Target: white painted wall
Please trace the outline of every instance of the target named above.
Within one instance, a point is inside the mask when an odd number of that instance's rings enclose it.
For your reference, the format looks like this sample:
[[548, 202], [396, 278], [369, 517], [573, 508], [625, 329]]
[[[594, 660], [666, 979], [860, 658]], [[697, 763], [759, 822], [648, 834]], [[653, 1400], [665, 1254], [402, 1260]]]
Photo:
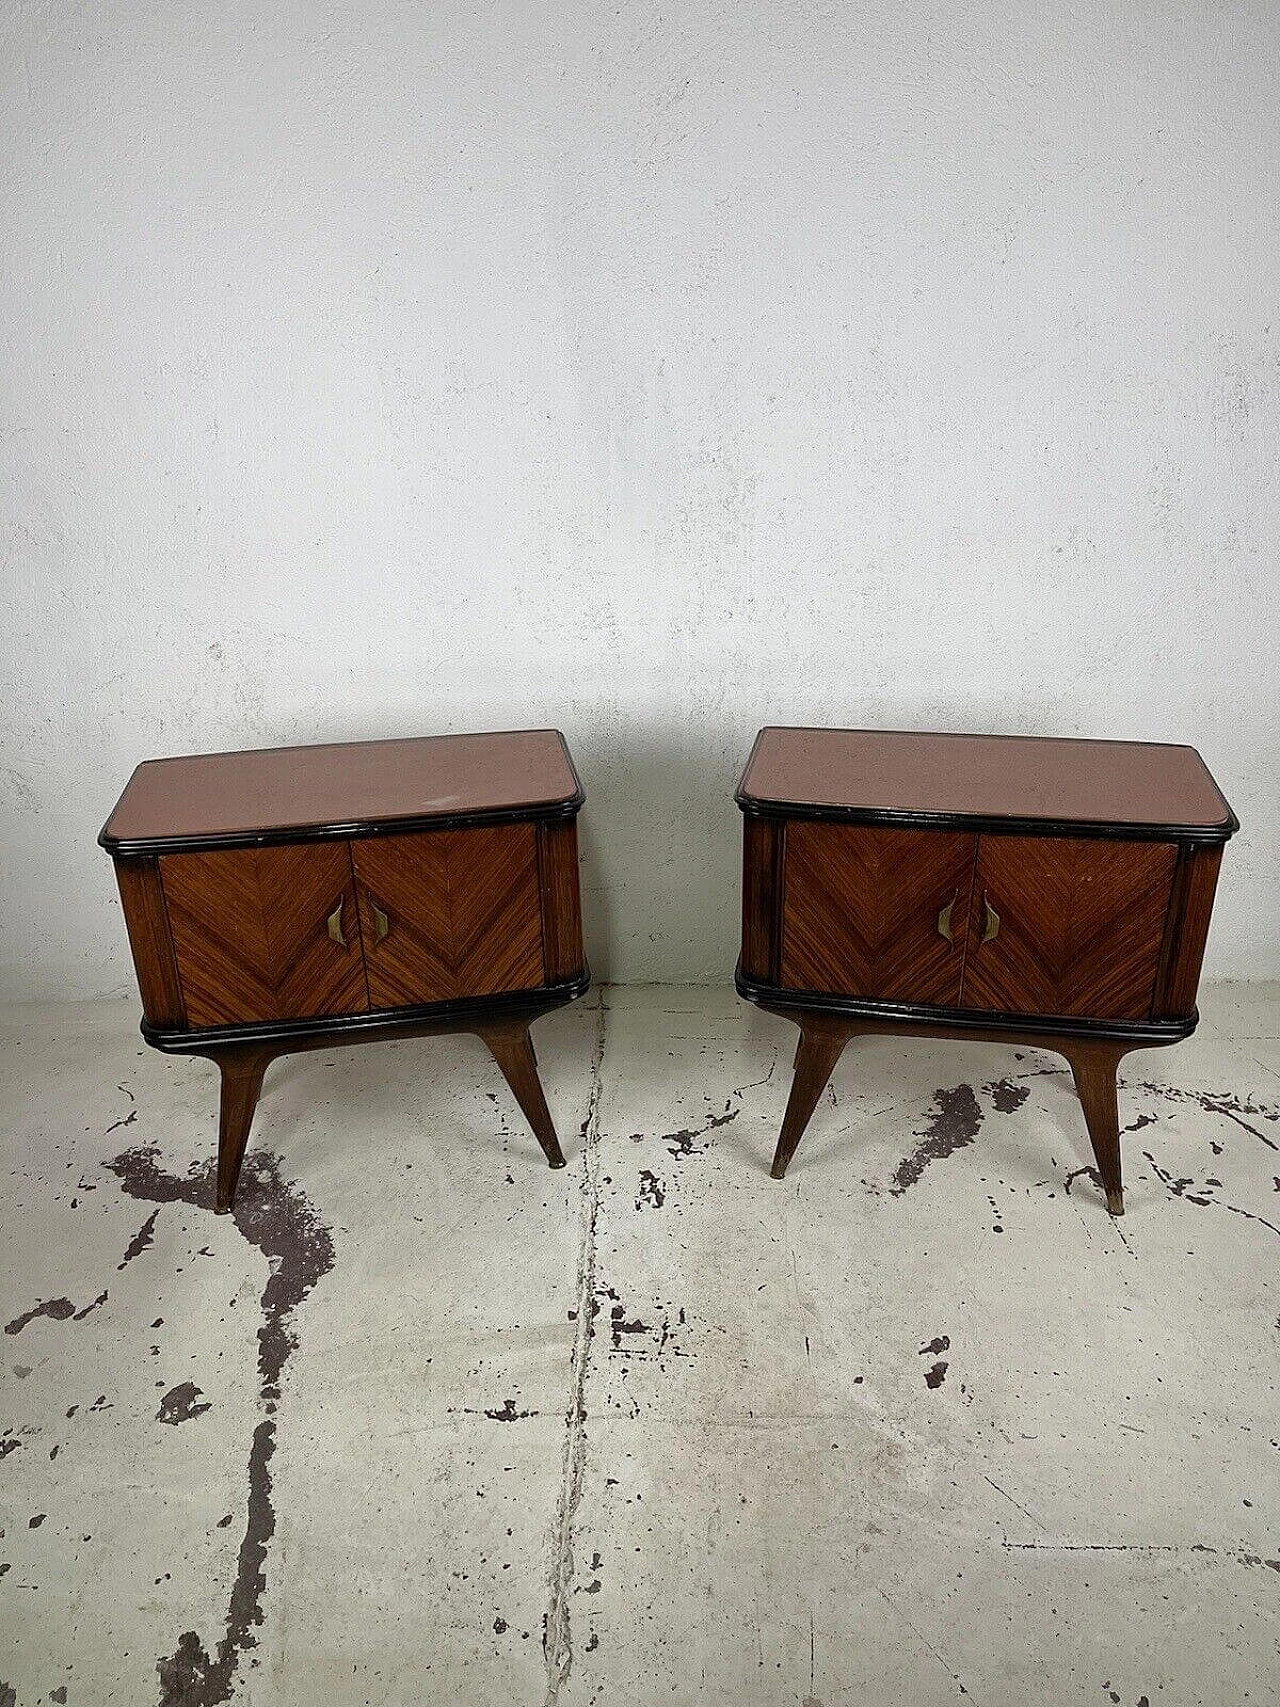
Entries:
[[728, 980], [737, 948], [739, 822], [729, 792], [762, 720], [1164, 738], [1198, 744], [1246, 826], [1228, 853], [1208, 969], [1242, 976], [1280, 973], [1277, 649], [1280, 405], [1280, 7], [1257, 4], [668, 4], [418, 4], [6, 0], [0, 13], [2, 219], [4, 644], [2, 985], [9, 993], [78, 996], [128, 988], [131, 978], [109, 865], [93, 838], [134, 763], [145, 756], [247, 745], [558, 722], [587, 781], [585, 902], [596, 972], [617, 979]]

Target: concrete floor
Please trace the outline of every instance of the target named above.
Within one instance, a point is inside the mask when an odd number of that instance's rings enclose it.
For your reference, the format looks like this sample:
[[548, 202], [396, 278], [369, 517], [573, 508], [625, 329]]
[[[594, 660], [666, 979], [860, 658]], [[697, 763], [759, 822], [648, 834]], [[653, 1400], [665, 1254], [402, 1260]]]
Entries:
[[1181, 1047], [1129, 1057], [1122, 1095], [1129, 1215], [1113, 1224], [1090, 1175], [1087, 1139], [1061, 1062], [993, 1046], [861, 1041], [848, 1050], [784, 1184], [767, 1179], [796, 1034], [718, 991], [610, 989], [536, 1028], [543, 1073], [571, 1165], [550, 1173], [478, 1042], [454, 1038], [292, 1057], [271, 1068], [235, 1219], [211, 1214], [214, 1070], [144, 1049], [132, 1003], [7, 1011], [3, 1031], [3, 1401], [0, 1410], [0, 1704], [502, 1704], [819, 1704], [1266, 1703], [1280, 1685], [1280, 1434], [1275, 1377], [1280, 1288], [1280, 987], [1207, 989], [1200, 1033]]

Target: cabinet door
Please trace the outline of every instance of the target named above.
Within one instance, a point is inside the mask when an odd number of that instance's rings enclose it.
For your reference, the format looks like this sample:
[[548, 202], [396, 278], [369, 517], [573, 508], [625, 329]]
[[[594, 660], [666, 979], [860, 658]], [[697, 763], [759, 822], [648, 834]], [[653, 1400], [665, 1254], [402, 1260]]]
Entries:
[[188, 1025], [200, 1027], [366, 1011], [368, 1002], [349, 849], [345, 841], [162, 856], [161, 876]]
[[1176, 849], [1168, 844], [984, 835], [980, 840], [962, 1002], [968, 1008], [1014, 1013], [1125, 1019], [1145, 1019], [1150, 1013], [1176, 859]]
[[545, 983], [536, 835], [532, 823], [361, 839], [353, 844], [371, 1006], [375, 1009], [415, 1006], [536, 988]]
[[780, 983], [790, 988], [869, 999], [954, 1007], [960, 999], [965, 924], [968, 917], [976, 838], [971, 834], [794, 821], [787, 823], [783, 859], [783, 908]]

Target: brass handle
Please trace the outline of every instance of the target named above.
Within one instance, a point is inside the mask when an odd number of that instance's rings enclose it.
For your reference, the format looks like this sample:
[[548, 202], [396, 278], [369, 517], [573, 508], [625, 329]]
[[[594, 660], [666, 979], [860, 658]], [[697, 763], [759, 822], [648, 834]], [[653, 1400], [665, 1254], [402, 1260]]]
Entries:
[[986, 917], [986, 921], [982, 939], [983, 944], [993, 941], [998, 934], [1001, 922], [999, 914], [991, 904], [989, 899], [985, 892], [983, 898]]
[[341, 897], [327, 921], [328, 933], [331, 939], [346, 949], [347, 945], [342, 926], [342, 917], [344, 901]]
[[387, 914], [371, 899], [371, 908], [375, 925], [375, 945], [380, 943], [387, 937], [389, 929], [389, 922]]
[[952, 926], [952, 912], [958, 898], [958, 889], [949, 902], [940, 910], [937, 920], [937, 931], [950, 945], [954, 946], [954, 936]]

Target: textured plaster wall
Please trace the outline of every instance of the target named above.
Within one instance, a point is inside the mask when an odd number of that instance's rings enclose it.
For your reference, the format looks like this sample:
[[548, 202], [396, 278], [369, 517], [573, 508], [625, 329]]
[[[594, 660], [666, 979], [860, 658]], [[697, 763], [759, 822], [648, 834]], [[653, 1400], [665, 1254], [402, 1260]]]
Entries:
[[1280, 972], [1276, 564], [1278, 559], [1280, 12], [1275, 5], [580, 4], [6, 4], [0, 10], [3, 644], [1, 979], [8, 992], [83, 995], [126, 988], [130, 975], [109, 866], [93, 838], [135, 761], [167, 752], [553, 721], [567, 731], [587, 783], [585, 901], [596, 972], [617, 979], [726, 980], [736, 951], [738, 822], [729, 791], [760, 721], [819, 721], [1190, 740], [1201, 747], [1246, 827], [1229, 852], [1208, 969], [1237, 976]]

